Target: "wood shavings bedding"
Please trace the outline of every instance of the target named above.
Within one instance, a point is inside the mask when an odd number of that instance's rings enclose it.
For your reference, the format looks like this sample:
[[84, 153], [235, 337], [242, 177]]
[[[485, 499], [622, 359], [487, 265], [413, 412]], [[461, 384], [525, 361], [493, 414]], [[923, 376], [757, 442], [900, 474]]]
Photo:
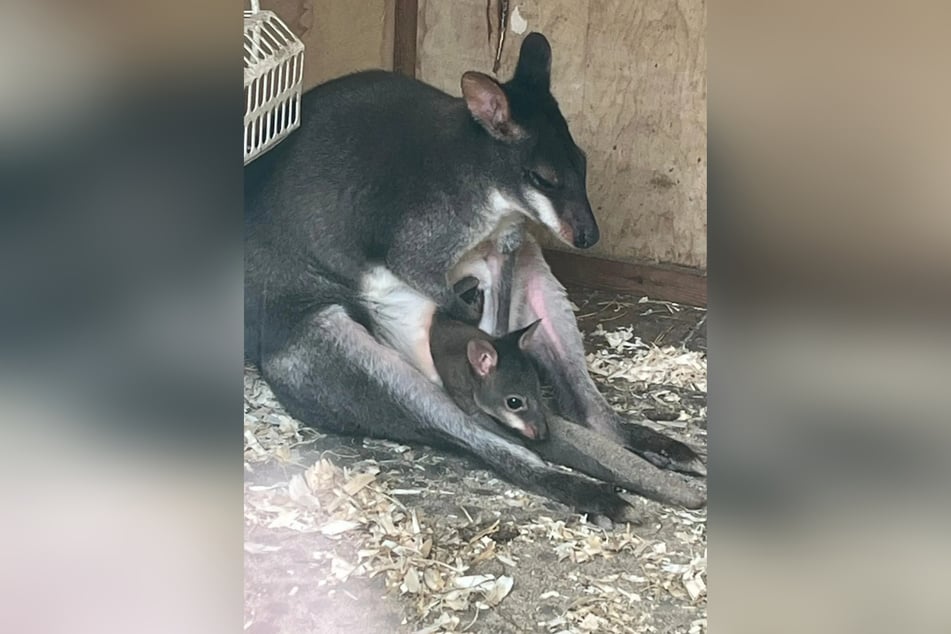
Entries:
[[296, 463], [299, 458], [298, 448], [323, 436], [319, 432], [303, 425], [297, 420], [286, 414], [270, 389], [255, 369], [246, 366], [244, 374], [244, 436], [245, 440], [244, 455], [246, 471], [253, 471], [253, 463], [265, 463], [273, 460], [285, 463]]
[[[554, 615], [534, 620], [534, 626], [549, 632], [645, 632], [668, 631], [655, 617], [674, 602], [689, 616], [680, 630], [698, 634], [706, 631], [706, 511], [660, 508], [655, 516], [664, 530], [657, 534], [629, 527], [606, 532], [569, 513], [559, 518], [539, 513], [515, 522], [491, 521], [461, 506], [460, 515], [429, 516], [417, 504], [433, 496], [457, 496], [459, 489], [444, 491], [445, 484], [395, 480], [392, 488], [384, 479], [393, 464], [409, 455], [415, 464], [441, 462], [425, 450], [373, 439], [364, 443], [380, 461], [363, 458], [351, 469], [324, 458], [315, 460], [306, 445], [324, 437], [287, 415], [254, 369], [245, 371], [245, 521], [249, 528], [245, 557], [266, 558], [281, 550], [279, 534], [295, 533], [316, 541], [311, 555], [320, 574], [312, 583], [330, 590], [357, 578], [382, 579], [389, 593], [406, 606], [406, 631], [435, 632], [480, 631], [480, 622], [512, 601], [550, 604]], [[605, 379], [706, 392], [706, 355], [677, 347], [645, 345], [629, 327], [599, 328], [586, 336], [599, 347], [587, 358], [593, 374]], [[471, 502], [487, 509], [513, 509], [541, 507], [535, 497], [480, 471], [473, 471], [468, 486], [478, 489]], [[531, 598], [510, 598], [524, 589], [540, 548], [551, 553], [552, 586]], [[277, 483], [255, 484], [255, 466], [278, 463], [298, 472]], [[624, 573], [597, 574], [599, 562], [622, 561]]]
[[608, 380], [621, 380], [679, 387], [703, 392], [707, 391], [706, 368], [706, 354], [673, 346], [660, 347], [645, 343], [633, 333], [633, 327], [621, 327], [608, 331], [600, 325], [590, 336], [603, 338], [608, 345], [587, 356], [588, 366], [592, 374]]
[[[250, 525], [318, 534], [334, 542], [351, 538], [354, 556], [348, 559], [337, 555], [333, 549], [321, 552], [320, 557], [330, 559], [329, 573], [317, 583], [333, 585], [355, 575], [371, 578], [382, 575], [389, 590], [408, 598], [415, 608], [419, 623], [430, 621], [435, 631], [457, 626], [461, 621], [459, 615], [475, 607], [476, 613], [498, 606], [514, 587], [514, 579], [508, 575], [467, 574], [471, 567], [485, 560], [499, 556], [491, 536], [499, 527], [498, 521], [466, 540], [458, 530], [444, 530], [438, 534], [417, 510], [407, 508], [393, 497], [387, 485], [378, 479], [379, 469], [355, 473], [335, 465], [329, 459], [322, 459], [302, 473], [293, 475], [286, 484], [270, 487], [246, 485], [245, 520]], [[269, 552], [267, 547], [253, 543], [245, 546], [249, 553]]]
[[[315, 583], [331, 587], [348, 580], [351, 576], [382, 577], [388, 589], [411, 603], [421, 632], [458, 631], [463, 626], [477, 622], [480, 614], [501, 604], [517, 583], [517, 574], [472, 574], [474, 566], [492, 558], [515, 568], [518, 556], [492, 538], [503, 529], [498, 520], [466, 536], [460, 528], [445, 527], [396, 501], [376, 468], [355, 472], [322, 459], [304, 472], [292, 476], [288, 482], [273, 486], [246, 486], [246, 522], [273, 530], [289, 530], [323, 536], [330, 545], [315, 552], [314, 556], [329, 563], [324, 577]], [[636, 534], [630, 526], [610, 533], [577, 519], [563, 520], [541, 515], [533, 521], [514, 527], [518, 534], [510, 550], [517, 550], [517, 542], [548, 543], [559, 560], [580, 564], [629, 552], [643, 567], [642, 574], [621, 573], [597, 578], [577, 574], [576, 585], [585, 601], [571, 603], [558, 618], [538, 624], [550, 631], [641, 632], [643, 610], [632, 605], [655, 601], [661, 592], [695, 602], [705, 597], [706, 550], [682, 563], [674, 560], [665, 542]], [[667, 518], [683, 526], [684, 532], [677, 534], [684, 542], [702, 546], [704, 513], [676, 510]], [[272, 549], [254, 542], [245, 546], [250, 554], [267, 553]]]

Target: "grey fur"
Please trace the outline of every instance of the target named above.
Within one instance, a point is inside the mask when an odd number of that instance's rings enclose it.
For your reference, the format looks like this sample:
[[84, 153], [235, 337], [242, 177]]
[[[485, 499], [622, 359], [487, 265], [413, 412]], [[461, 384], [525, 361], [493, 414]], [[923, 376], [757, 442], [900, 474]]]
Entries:
[[[500, 279], [489, 279], [497, 305], [506, 304], [511, 321], [531, 321], [524, 309], [524, 266], [550, 276], [530, 238], [520, 237], [522, 217], [557, 227], [560, 238], [580, 247], [592, 246], [600, 235], [585, 192], [585, 156], [574, 143], [556, 103], [541, 80], [548, 75], [544, 37], [534, 33], [524, 40], [530, 55], [520, 61], [521, 77], [502, 85], [508, 107], [494, 137], [474, 118], [467, 103], [414, 80], [381, 71], [362, 72], [326, 83], [303, 96], [300, 129], [273, 150], [250, 165], [245, 173], [245, 351], [293, 416], [322, 428], [401, 441], [450, 444], [480, 457], [502, 476], [581, 510], [622, 518], [628, 507], [610, 485], [552, 470], [535, 453], [498, 433], [495, 422], [480, 413], [466, 414], [425, 373], [429, 350], [398, 326], [404, 316], [390, 298], [419, 294], [405, 327], [415, 333], [428, 328], [433, 309], [451, 307], [456, 299], [450, 272], [469, 254], [485, 251], [502, 257]], [[610, 431], [611, 419], [573, 346], [562, 359], [542, 347], [535, 358], [559, 385], [583, 376], [583, 382], [565, 402], [571, 411], [594, 417], [575, 419]], [[364, 293], [370, 271], [405, 287], [397, 292]], [[557, 317], [557, 330], [570, 340], [579, 336], [570, 315]], [[566, 304], [554, 294], [552, 299], [559, 314]]]

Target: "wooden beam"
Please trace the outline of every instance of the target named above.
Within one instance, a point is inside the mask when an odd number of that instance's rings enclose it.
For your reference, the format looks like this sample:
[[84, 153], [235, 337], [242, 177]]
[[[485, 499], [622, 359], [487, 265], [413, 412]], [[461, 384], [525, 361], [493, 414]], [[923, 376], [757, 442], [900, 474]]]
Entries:
[[410, 77], [415, 77], [416, 61], [418, 0], [395, 0], [394, 41], [393, 65], [395, 71]]
[[631, 293], [656, 299], [703, 307], [707, 302], [707, 279], [704, 273], [693, 268], [655, 264], [639, 264], [620, 262], [566, 252], [546, 249], [544, 255], [554, 274], [565, 286]]

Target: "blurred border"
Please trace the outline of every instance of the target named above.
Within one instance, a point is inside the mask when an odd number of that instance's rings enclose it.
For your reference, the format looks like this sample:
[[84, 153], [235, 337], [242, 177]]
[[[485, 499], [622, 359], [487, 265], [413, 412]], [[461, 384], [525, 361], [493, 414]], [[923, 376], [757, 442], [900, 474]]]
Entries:
[[232, 3], [131, 3], [108, 0], [76, 3], [5, 2], [0, 27], [0, 305], [0, 397], [6, 453], [0, 469], [6, 483], [4, 537], [0, 553], [0, 630], [8, 632], [232, 632], [241, 630], [242, 522], [241, 518], [242, 296], [242, 85], [241, 14]]
[[943, 396], [949, 374], [948, 292], [951, 287], [951, 119], [947, 116], [951, 87], [951, 11], [946, 3], [728, 3], [710, 6], [709, 278], [710, 582], [709, 625], [712, 632], [935, 632], [949, 627], [941, 599], [951, 548], [946, 537], [951, 493], [948, 455], [951, 427]]
[[[8, 485], [0, 575], [2, 631], [179, 632], [238, 631], [241, 615], [240, 434], [234, 432], [241, 406], [241, 299], [240, 14], [231, 3], [152, 5], [105, 0], [93, 3], [20, 2], [4, 5], [0, 31], [0, 189], [0, 387], [7, 455], [1, 466]], [[715, 632], [934, 632], [948, 629], [943, 604], [948, 566], [949, 428], [946, 401], [951, 234], [949, 12], [946, 3], [728, 3], [710, 7], [710, 258], [710, 629]]]

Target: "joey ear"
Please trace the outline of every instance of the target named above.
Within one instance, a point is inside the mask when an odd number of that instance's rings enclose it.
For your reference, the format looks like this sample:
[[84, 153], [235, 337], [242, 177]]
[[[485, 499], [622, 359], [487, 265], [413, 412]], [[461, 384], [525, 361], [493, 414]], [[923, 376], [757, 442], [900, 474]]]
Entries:
[[470, 364], [477, 375], [484, 378], [492, 371], [496, 368], [498, 360], [497, 352], [491, 343], [482, 339], [471, 339], [467, 345], [467, 357]]
[[546, 37], [540, 33], [532, 32], [523, 39], [513, 80], [529, 87], [543, 90], [547, 92], [550, 87], [551, 47]]
[[493, 79], [487, 75], [474, 71], [467, 71], [461, 78], [462, 93], [469, 111], [478, 123], [495, 138], [502, 140], [516, 138], [521, 132], [512, 119], [508, 98], [500, 85]]
[[529, 348], [534, 338], [537, 336], [536, 333], [542, 320], [540, 319], [534, 322], [526, 328], [520, 330], [515, 333], [518, 337], [518, 345], [521, 350], [525, 350]]

